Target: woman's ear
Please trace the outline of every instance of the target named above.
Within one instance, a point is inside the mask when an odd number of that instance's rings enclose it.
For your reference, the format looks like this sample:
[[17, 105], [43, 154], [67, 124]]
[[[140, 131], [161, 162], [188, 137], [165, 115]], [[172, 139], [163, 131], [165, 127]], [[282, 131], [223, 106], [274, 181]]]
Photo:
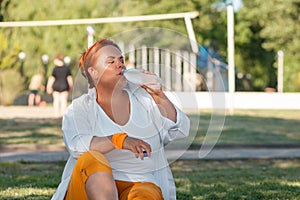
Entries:
[[88, 73], [89, 73], [93, 80], [97, 79], [98, 75], [98, 71], [93, 68], [94, 67], [89, 67], [88, 69]]

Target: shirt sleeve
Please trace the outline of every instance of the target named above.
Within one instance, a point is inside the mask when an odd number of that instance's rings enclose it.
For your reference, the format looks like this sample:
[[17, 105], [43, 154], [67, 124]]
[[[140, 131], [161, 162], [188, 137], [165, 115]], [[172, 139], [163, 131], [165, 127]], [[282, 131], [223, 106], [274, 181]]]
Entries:
[[166, 131], [162, 131], [162, 137], [164, 142], [168, 142], [187, 137], [189, 134], [190, 125], [190, 121], [186, 114], [182, 112], [179, 108], [174, 105], [176, 110], [176, 122], [174, 122], [171, 120], [161, 115], [161, 117], [163, 124], [162, 123], [163, 129]]
[[67, 69], [67, 76], [71, 76], [72, 75], [71, 72], [70, 68], [68, 66]]
[[83, 153], [89, 150], [91, 141], [93, 137], [92, 132], [92, 131], [87, 111], [82, 104], [82, 103], [74, 101], [71, 105], [66, 112], [63, 118], [62, 125], [62, 129], [64, 137], [65, 145], [69, 152], [73, 157], [77, 158]]
[[55, 66], [52, 72], [52, 76], [55, 77], [56, 77], [56, 68]]

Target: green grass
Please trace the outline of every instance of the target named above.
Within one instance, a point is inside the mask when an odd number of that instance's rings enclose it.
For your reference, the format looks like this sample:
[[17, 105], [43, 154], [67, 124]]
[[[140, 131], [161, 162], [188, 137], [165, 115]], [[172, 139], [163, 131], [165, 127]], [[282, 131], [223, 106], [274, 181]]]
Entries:
[[57, 119], [0, 119], [0, 146], [9, 145], [25, 145], [32, 144], [36, 145], [63, 144], [63, 140], [61, 128], [61, 120]]
[[[296, 110], [236, 110], [234, 116], [226, 116], [224, 126], [216, 126], [218, 127], [212, 130], [223, 130], [218, 140], [218, 144], [244, 144], [248, 143], [255, 144], [260, 144], [264, 143], [273, 144], [296, 143], [300, 143], [300, 136], [299, 132], [300, 128], [300, 111]], [[61, 129], [61, 120], [53, 119], [0, 119], [0, 146], [11, 145], [29, 145], [31, 144], [38, 145], [63, 144], [63, 139]], [[196, 135], [196, 136], [193, 142], [194, 145], [201, 144], [207, 135], [211, 138], [215, 139], [212, 133], [207, 134], [209, 125], [217, 122], [211, 120], [211, 113], [207, 111], [201, 111], [200, 114], [189, 114], [191, 121], [191, 135]]]
[[[188, 200], [193, 199], [197, 200], [204, 199], [226, 199], [230, 200], [235, 199], [300, 199], [300, 175], [299, 171], [300, 163], [300, 159], [278, 159], [276, 160], [240, 160], [218, 161], [205, 160], [195, 161], [177, 161], [171, 165], [174, 176], [177, 189], [177, 195], [179, 200]], [[60, 177], [64, 166], [64, 162], [50, 163], [24, 163], [0, 163], [0, 199], [7, 199], [19, 200], [23, 199], [30, 200], [42, 200], [50, 199], [60, 181]]]
[[202, 143], [205, 137], [208, 136], [210, 141], [214, 141], [216, 137], [215, 137], [214, 133], [208, 132], [208, 126], [211, 124], [215, 125], [212, 130], [223, 130], [218, 140], [217, 144], [271, 144], [300, 143], [300, 136], [299, 132], [300, 128], [300, 111], [296, 110], [251, 110], [249, 111], [237, 110], [233, 116], [226, 116], [225, 121], [223, 126], [218, 126], [218, 123], [222, 122], [222, 117], [217, 117], [218, 121], [211, 121], [211, 113], [203, 111], [199, 114], [190, 114], [189, 116], [192, 122], [191, 131], [197, 133], [193, 143], [195, 145]]
[[[171, 166], [173, 171], [177, 188], [178, 199], [255, 199], [300, 199], [300, 175], [299, 171], [300, 163], [300, 159], [272, 159], [268, 160], [238, 160], [216, 161], [207, 160], [193, 161], [175, 161]], [[254, 110], [246, 111], [236, 110], [234, 116], [226, 116], [223, 131], [217, 144], [280, 144], [291, 143], [300, 144], [300, 111], [278, 110]], [[63, 162], [45, 163], [30, 163], [19, 162], [15, 163], [0, 163], [0, 199], [11, 199], [15, 200], [22, 199], [37, 200], [50, 199], [60, 181], [62, 171], [65, 163]], [[61, 129], [61, 120], [47, 119], [0, 119], [0, 149], [12, 146], [24, 147], [38, 145], [44, 146], [56, 144], [63, 145], [63, 139]], [[197, 133], [193, 144], [198, 145], [202, 143], [207, 133], [208, 126], [211, 122], [211, 112], [202, 110], [200, 114], [189, 114], [191, 121], [191, 133]], [[214, 126], [218, 126], [215, 122]]]
[[13, 200], [22, 199], [35, 199], [37, 200], [50, 199], [54, 192], [60, 180], [63, 167], [65, 163], [28, 163], [19, 162], [15, 163], [0, 163], [0, 177], [1, 175], [0, 184], [0, 199], [15, 199]]
[[300, 199], [300, 176], [299, 171], [300, 163], [299, 159], [289, 160], [246, 160], [224, 161], [177, 161], [172, 166], [173, 171], [177, 188], [178, 199], [226, 199], [230, 200], [235, 199]]

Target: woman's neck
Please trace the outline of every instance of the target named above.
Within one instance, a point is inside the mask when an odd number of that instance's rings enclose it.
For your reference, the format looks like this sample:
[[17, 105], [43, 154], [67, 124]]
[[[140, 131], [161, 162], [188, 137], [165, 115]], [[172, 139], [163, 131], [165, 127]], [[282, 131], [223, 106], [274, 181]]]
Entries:
[[126, 91], [124, 90], [120, 90], [114, 89], [116, 90], [97, 90], [97, 102], [102, 109], [111, 120], [120, 125], [125, 125], [128, 121], [130, 117], [130, 104], [129, 97]]
[[97, 86], [96, 90], [97, 98], [97, 102], [100, 104], [108, 102], [111, 102], [112, 99], [117, 99], [123, 96], [125, 91], [124, 92], [123, 88], [114, 87], [113, 89], [108, 87], [104, 87], [98, 88]]

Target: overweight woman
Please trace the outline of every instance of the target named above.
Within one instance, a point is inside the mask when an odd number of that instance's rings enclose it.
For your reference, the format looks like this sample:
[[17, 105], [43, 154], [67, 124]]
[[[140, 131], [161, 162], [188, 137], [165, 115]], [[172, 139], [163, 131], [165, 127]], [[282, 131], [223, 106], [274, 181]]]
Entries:
[[122, 74], [122, 70], [125, 69], [123, 54], [120, 49], [112, 40], [103, 39], [96, 42], [86, 51], [82, 55], [80, 59], [80, 70], [89, 83], [89, 92], [74, 100], [67, 110], [63, 118], [62, 128], [66, 147], [71, 155], [65, 167], [60, 184], [52, 199], [90, 199], [113, 199], [143, 199], [147, 200], [176, 199], [176, 191], [173, 177], [164, 153], [164, 143], [189, 136], [190, 120], [183, 112], [173, 105], [161, 89], [153, 90], [144, 85], [136, 85], [128, 82]]

